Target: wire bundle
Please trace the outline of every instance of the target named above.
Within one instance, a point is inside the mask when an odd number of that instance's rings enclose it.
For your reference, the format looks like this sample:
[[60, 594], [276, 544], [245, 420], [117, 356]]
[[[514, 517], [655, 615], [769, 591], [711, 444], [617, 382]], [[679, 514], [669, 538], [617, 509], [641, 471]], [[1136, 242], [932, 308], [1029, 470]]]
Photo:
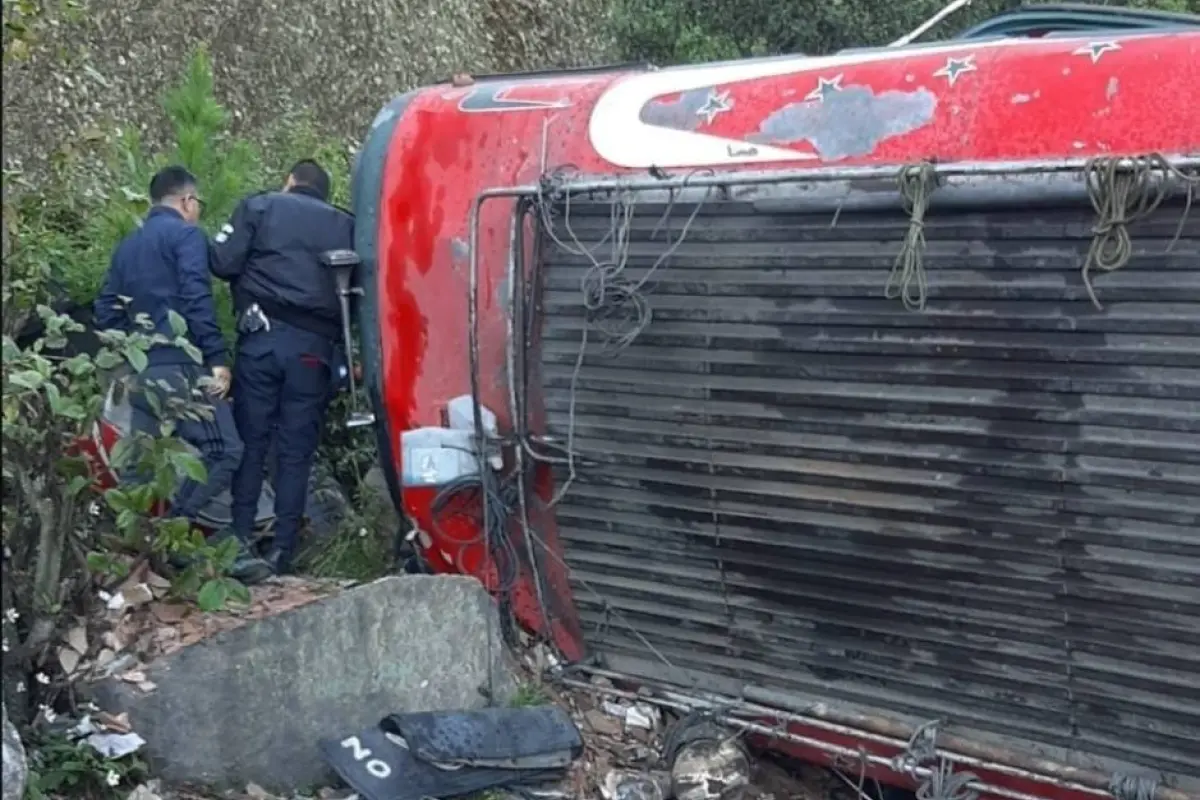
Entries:
[[[504, 596], [516, 588], [520, 575], [520, 566], [516, 549], [508, 530], [509, 520], [518, 503], [517, 475], [497, 476], [488, 468], [477, 474], [463, 476], [448, 483], [440, 489], [431, 504], [431, 522], [440, 542], [454, 544], [457, 548], [454, 559], [456, 569], [463, 574], [471, 574], [462, 560], [470, 546], [483, 543], [497, 571], [497, 585], [489, 588]], [[457, 538], [450, 535], [443, 526], [449, 519], [470, 519], [476, 532], [468, 538]]]
[[[611, 228], [600, 240], [589, 248], [582, 243], [571, 225], [571, 191], [561, 191], [562, 218], [561, 225], [571, 242], [565, 242], [555, 231], [555, 205], [551, 200], [554, 193], [543, 194], [537, 198], [536, 206], [543, 231], [566, 254], [587, 258], [590, 263], [581, 281], [580, 291], [584, 317], [579, 346], [570, 382], [566, 452], [567, 477], [550, 502], [550, 508], [560, 502], [576, 478], [576, 456], [574, 450], [575, 415], [578, 381], [591, 338], [595, 334], [599, 338], [601, 355], [615, 357], [628, 348], [652, 321], [652, 309], [647, 297], [647, 284], [685, 240], [693, 224], [714, 191], [714, 187], [708, 187], [687, 218], [673, 241], [667, 233], [668, 244], [641, 277], [635, 279], [627, 276], [630, 235], [636, 208], [634, 192], [619, 192], [613, 199], [610, 209]], [[671, 218], [680, 192], [687, 189], [686, 180], [679, 190], [672, 190], [669, 202], [650, 235], [653, 240]], [[610, 245], [608, 258], [602, 261], [596, 254], [606, 244]], [[713, 174], [710, 169], [692, 174]]]

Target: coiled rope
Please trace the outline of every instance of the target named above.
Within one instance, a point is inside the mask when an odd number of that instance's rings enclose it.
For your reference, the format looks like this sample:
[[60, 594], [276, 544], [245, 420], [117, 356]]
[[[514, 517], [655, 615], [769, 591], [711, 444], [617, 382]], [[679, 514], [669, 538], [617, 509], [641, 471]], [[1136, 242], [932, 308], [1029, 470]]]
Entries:
[[925, 308], [928, 287], [924, 264], [925, 239], [924, 222], [932, 194], [937, 186], [937, 177], [934, 165], [928, 160], [902, 167], [897, 177], [897, 181], [904, 209], [910, 219], [909, 228], [888, 278], [884, 293], [888, 300], [901, 299], [905, 308], [910, 311], [921, 311]]
[[1094, 268], [1108, 273], [1124, 267], [1133, 256], [1133, 245], [1128, 229], [1129, 224], [1144, 219], [1160, 207], [1169, 195], [1173, 177], [1181, 179], [1188, 188], [1186, 205], [1175, 240], [1179, 238], [1191, 206], [1193, 189], [1200, 181], [1200, 177], [1182, 172], [1159, 153], [1135, 157], [1099, 157], [1091, 159], [1084, 167], [1084, 177], [1088, 197], [1097, 215], [1097, 221], [1093, 228], [1093, 238], [1081, 271], [1082, 280], [1092, 302], [1098, 310], [1103, 310], [1092, 283], [1091, 273]]

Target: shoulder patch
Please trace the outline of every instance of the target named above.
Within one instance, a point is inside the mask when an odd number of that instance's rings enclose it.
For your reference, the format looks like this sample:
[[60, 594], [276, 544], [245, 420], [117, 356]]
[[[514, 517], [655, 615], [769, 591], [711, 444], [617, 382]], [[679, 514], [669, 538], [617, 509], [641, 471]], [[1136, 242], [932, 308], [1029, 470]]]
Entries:
[[231, 234], [233, 234], [235, 229], [230, 223], [225, 223], [213, 239], [218, 244], [222, 244], [226, 242]]

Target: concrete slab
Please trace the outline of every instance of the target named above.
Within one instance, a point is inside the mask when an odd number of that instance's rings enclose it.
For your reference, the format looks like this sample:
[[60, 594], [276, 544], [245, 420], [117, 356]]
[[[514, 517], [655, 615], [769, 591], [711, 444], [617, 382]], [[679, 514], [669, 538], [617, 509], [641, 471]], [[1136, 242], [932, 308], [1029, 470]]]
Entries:
[[488, 694], [494, 691], [497, 705], [509, 702], [517, 684], [506, 666], [497, 613], [490, 597], [477, 581], [465, 576], [391, 576], [220, 634], [157, 659], [141, 668], [150, 692], [116, 676], [93, 684], [95, 702], [111, 713], [128, 712], [133, 728], [148, 742], [145, 751], [157, 776], [167, 781], [208, 785], [222, 789], [241, 788], [252, 782], [276, 793], [326, 784], [332, 777], [317, 751], [317, 739], [378, 723], [384, 715], [397, 711], [482, 708], [489, 705]]

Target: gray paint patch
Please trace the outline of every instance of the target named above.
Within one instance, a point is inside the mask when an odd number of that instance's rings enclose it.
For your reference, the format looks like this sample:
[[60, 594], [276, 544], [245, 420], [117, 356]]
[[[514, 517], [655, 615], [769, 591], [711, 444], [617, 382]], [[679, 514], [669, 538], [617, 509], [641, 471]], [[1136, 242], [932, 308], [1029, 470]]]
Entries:
[[888, 91], [876, 96], [869, 87], [851, 86], [827, 95], [823, 101], [789, 104], [767, 117], [751, 140], [763, 144], [788, 144], [805, 140], [811, 143], [823, 159], [832, 160], [869, 154], [885, 139], [918, 129], [931, 122], [937, 103], [936, 95], [924, 88], [911, 92]]
[[682, 93], [678, 99], [672, 102], [651, 101], [643, 107], [639, 116], [642, 123], [679, 130], [695, 130], [701, 122], [698, 112], [704, 106], [711, 91], [710, 86]]
[[1119, 93], [1119, 80], [1116, 76], [1111, 76], [1107, 84], [1106, 91], [1106, 98], [1110, 101]]
[[509, 288], [509, 280], [506, 275], [497, 285], [495, 291], [495, 305], [501, 309], [505, 317], [509, 319], [512, 315], [512, 310], [510, 305]]

